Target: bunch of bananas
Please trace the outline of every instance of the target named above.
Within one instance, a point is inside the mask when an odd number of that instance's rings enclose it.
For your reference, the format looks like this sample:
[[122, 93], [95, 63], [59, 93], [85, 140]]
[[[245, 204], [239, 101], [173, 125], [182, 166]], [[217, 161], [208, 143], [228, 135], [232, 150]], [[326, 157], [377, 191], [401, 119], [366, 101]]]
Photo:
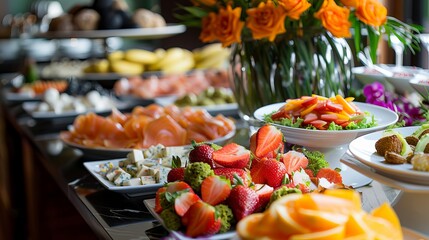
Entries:
[[217, 69], [224, 68], [228, 61], [230, 54], [230, 49], [221, 47], [223, 46], [219, 43], [213, 43], [197, 49], [194, 49], [193, 52], [195, 63], [195, 69]]
[[107, 73], [112, 72], [127, 75], [139, 75], [146, 71], [160, 71], [167, 74], [178, 73], [183, 73], [193, 69], [203, 69], [220, 68], [224, 67], [228, 59], [230, 53], [229, 49], [222, 48], [221, 44], [215, 43], [191, 51], [181, 48], [176, 47], [167, 49], [167, 50], [161, 48], [151, 51], [140, 49], [132, 49], [124, 51], [116, 51], [109, 54], [106, 59], [100, 59], [96, 60], [86, 68], [83, 71], [87, 73]]

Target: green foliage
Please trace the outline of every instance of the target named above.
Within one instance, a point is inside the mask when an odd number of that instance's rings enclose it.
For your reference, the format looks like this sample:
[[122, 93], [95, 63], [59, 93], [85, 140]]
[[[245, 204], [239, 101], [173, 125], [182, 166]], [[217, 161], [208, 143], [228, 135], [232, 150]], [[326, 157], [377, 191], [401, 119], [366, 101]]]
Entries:
[[316, 175], [320, 169], [325, 168], [329, 166], [329, 164], [326, 160], [324, 154], [319, 151], [310, 151], [306, 149], [302, 149], [303, 154], [306, 156], [309, 161], [307, 168], [309, 169]]

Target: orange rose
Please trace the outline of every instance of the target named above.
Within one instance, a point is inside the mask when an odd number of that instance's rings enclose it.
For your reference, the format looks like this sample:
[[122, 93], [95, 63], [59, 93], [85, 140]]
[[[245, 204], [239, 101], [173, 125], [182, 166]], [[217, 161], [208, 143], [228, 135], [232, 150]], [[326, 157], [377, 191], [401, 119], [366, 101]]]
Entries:
[[307, 10], [311, 5], [307, 0], [278, 0], [278, 3], [282, 6], [283, 6], [286, 11], [286, 15], [292, 19], [297, 20], [298, 20], [303, 12]]
[[191, 2], [196, 6], [204, 5], [209, 6], [213, 6], [215, 5], [217, 0], [192, 0]]
[[274, 40], [277, 34], [287, 32], [284, 26], [284, 22], [286, 17], [286, 12], [284, 8], [275, 6], [273, 2], [269, 0], [266, 3], [262, 2], [259, 4], [257, 8], [251, 8], [247, 10], [248, 18], [246, 25], [252, 31], [252, 35], [254, 39], [261, 39], [267, 37], [270, 41]]
[[346, 8], [337, 5], [334, 0], [325, 0], [325, 1], [319, 11], [315, 13], [315, 17], [321, 20], [324, 27], [336, 37], [342, 38], [343, 37], [350, 37], [351, 35], [350, 30], [351, 24], [348, 20], [349, 18], [350, 10]]
[[359, 0], [341, 0], [341, 3], [345, 6], [351, 8], [356, 8], [357, 4], [357, 1]]
[[387, 9], [380, 3], [376, 0], [358, 0], [356, 10], [356, 14], [357, 18], [366, 24], [371, 26], [378, 27], [384, 24], [387, 20]]
[[215, 36], [213, 27], [215, 23], [216, 19], [216, 14], [215, 14], [211, 12], [208, 16], [204, 17], [202, 20], [202, 30], [199, 37], [202, 42], [210, 42], [218, 39]]
[[241, 41], [241, 32], [244, 26], [244, 22], [240, 21], [240, 17], [242, 8], [238, 7], [233, 9], [229, 4], [227, 7], [220, 10], [216, 17], [213, 27], [215, 37], [221, 42], [223, 47], [229, 46], [233, 43]]

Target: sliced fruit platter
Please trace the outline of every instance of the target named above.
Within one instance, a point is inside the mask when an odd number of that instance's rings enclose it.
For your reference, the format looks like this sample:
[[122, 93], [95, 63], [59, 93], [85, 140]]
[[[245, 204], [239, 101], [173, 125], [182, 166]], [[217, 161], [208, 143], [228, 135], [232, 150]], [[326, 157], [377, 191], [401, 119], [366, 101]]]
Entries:
[[[323, 192], [327, 189], [342, 189], [351, 193], [338, 193], [332, 192], [334, 196], [321, 197], [322, 205], [329, 204], [324, 200], [329, 200], [337, 195], [346, 196], [343, 200], [348, 207], [360, 208], [359, 196], [350, 187], [343, 185], [340, 173], [335, 169], [330, 169], [322, 153], [298, 149], [284, 151], [284, 137], [281, 131], [275, 127], [267, 124], [263, 126], [251, 136], [249, 149], [233, 142], [222, 146], [205, 143], [198, 144], [189, 152], [188, 163], [183, 167], [175, 167], [168, 174], [166, 184], [157, 190], [155, 200], [145, 201], [150, 210], [162, 223], [168, 230], [180, 235], [188, 237], [206, 237], [215, 235], [217, 239], [230, 238], [233, 231], [238, 230], [241, 237], [251, 239], [253, 232], [243, 225], [254, 224], [254, 219], [240, 225], [241, 221], [254, 214], [265, 213], [274, 206], [281, 206], [276, 201], [287, 195], [293, 195], [295, 200], [303, 194], [314, 194]], [[298, 230], [286, 229], [282, 239], [287, 239], [294, 234], [298, 235], [315, 231], [309, 226], [299, 226]], [[344, 234], [344, 228], [348, 215], [334, 221], [330, 226], [341, 226]], [[332, 213], [334, 217], [343, 213], [340, 208]], [[317, 210], [323, 211], [327, 209], [309, 209], [312, 215]], [[335, 209], [335, 203], [326, 208]], [[315, 196], [315, 202], [319, 202], [319, 197]], [[313, 203], [312, 207], [316, 207], [318, 203]], [[308, 203], [313, 202], [309, 198]], [[355, 210], [351, 209], [347, 214]]]
[[353, 102], [354, 98], [351, 97], [345, 98], [340, 95], [328, 98], [322, 96], [315, 95], [311, 96], [303, 96], [297, 99], [290, 99], [286, 101], [283, 107], [265, 117], [265, 120], [269, 122], [274, 122], [285, 126], [323, 130], [346, 130], [368, 128], [372, 127], [376, 125], [374, 118], [367, 113], [360, 110]]
[[94, 113], [89, 113], [76, 117], [73, 124], [68, 131], [64, 131], [60, 133], [60, 137], [65, 143], [74, 147], [79, 146], [86, 148], [93, 148], [128, 152], [132, 149], [145, 149], [151, 146], [161, 144], [167, 147], [174, 146], [186, 146], [191, 144], [191, 140], [199, 142], [215, 142], [221, 140], [226, 140], [234, 135], [235, 131], [235, 125], [232, 120], [221, 115], [213, 116], [204, 110], [197, 110], [189, 108], [179, 108], [173, 105], [164, 107], [154, 104], [144, 107], [140, 106], [134, 107], [130, 113], [122, 113], [114, 108], [110, 115], [106, 117], [100, 116]]

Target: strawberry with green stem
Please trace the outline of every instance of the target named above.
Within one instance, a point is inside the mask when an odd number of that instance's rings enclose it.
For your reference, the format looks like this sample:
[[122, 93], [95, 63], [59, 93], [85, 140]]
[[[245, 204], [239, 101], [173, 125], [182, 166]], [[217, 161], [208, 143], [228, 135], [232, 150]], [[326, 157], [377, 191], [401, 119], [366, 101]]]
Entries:
[[167, 182], [182, 181], [184, 180], [184, 176], [185, 168], [183, 167], [181, 167], [181, 161], [180, 157], [176, 156], [173, 156], [172, 159], [172, 168], [169, 172], [167, 176]]
[[264, 158], [258, 162], [254, 162], [250, 171], [251, 176], [254, 183], [261, 184], [267, 184], [272, 187], [277, 187], [281, 185], [282, 181], [287, 173], [285, 165], [281, 162], [274, 158]]
[[229, 206], [232, 210], [234, 214], [234, 218], [238, 221], [254, 212], [258, 206], [259, 197], [257, 193], [253, 189], [243, 185], [240, 177], [236, 176], [238, 186], [237, 184], [232, 190], [227, 201]]
[[193, 148], [189, 153], [189, 163], [200, 162], [208, 163], [213, 170], [216, 166], [213, 160], [213, 154], [214, 150], [211, 144], [207, 143], [201, 143], [199, 144], [192, 140], [192, 144]]
[[223, 176], [230, 180], [230, 182], [232, 185], [236, 185], [236, 181], [234, 177], [234, 175], [237, 175], [243, 182], [245, 186], [250, 186], [252, 182], [252, 180], [250, 174], [247, 169], [233, 168], [217, 168], [213, 170], [215, 175]]
[[216, 234], [220, 230], [221, 226], [221, 220], [218, 216], [217, 218], [215, 208], [209, 204], [202, 201], [198, 201], [192, 205], [182, 218], [182, 223], [186, 228], [185, 234], [188, 236], [193, 237], [201, 236], [210, 235]]
[[270, 158], [276, 158], [277, 154], [283, 153], [284, 149], [284, 137], [282, 132], [274, 126], [267, 124], [260, 128], [251, 136], [250, 143], [250, 149], [256, 158], [257, 159], [261, 159], [265, 157]]

